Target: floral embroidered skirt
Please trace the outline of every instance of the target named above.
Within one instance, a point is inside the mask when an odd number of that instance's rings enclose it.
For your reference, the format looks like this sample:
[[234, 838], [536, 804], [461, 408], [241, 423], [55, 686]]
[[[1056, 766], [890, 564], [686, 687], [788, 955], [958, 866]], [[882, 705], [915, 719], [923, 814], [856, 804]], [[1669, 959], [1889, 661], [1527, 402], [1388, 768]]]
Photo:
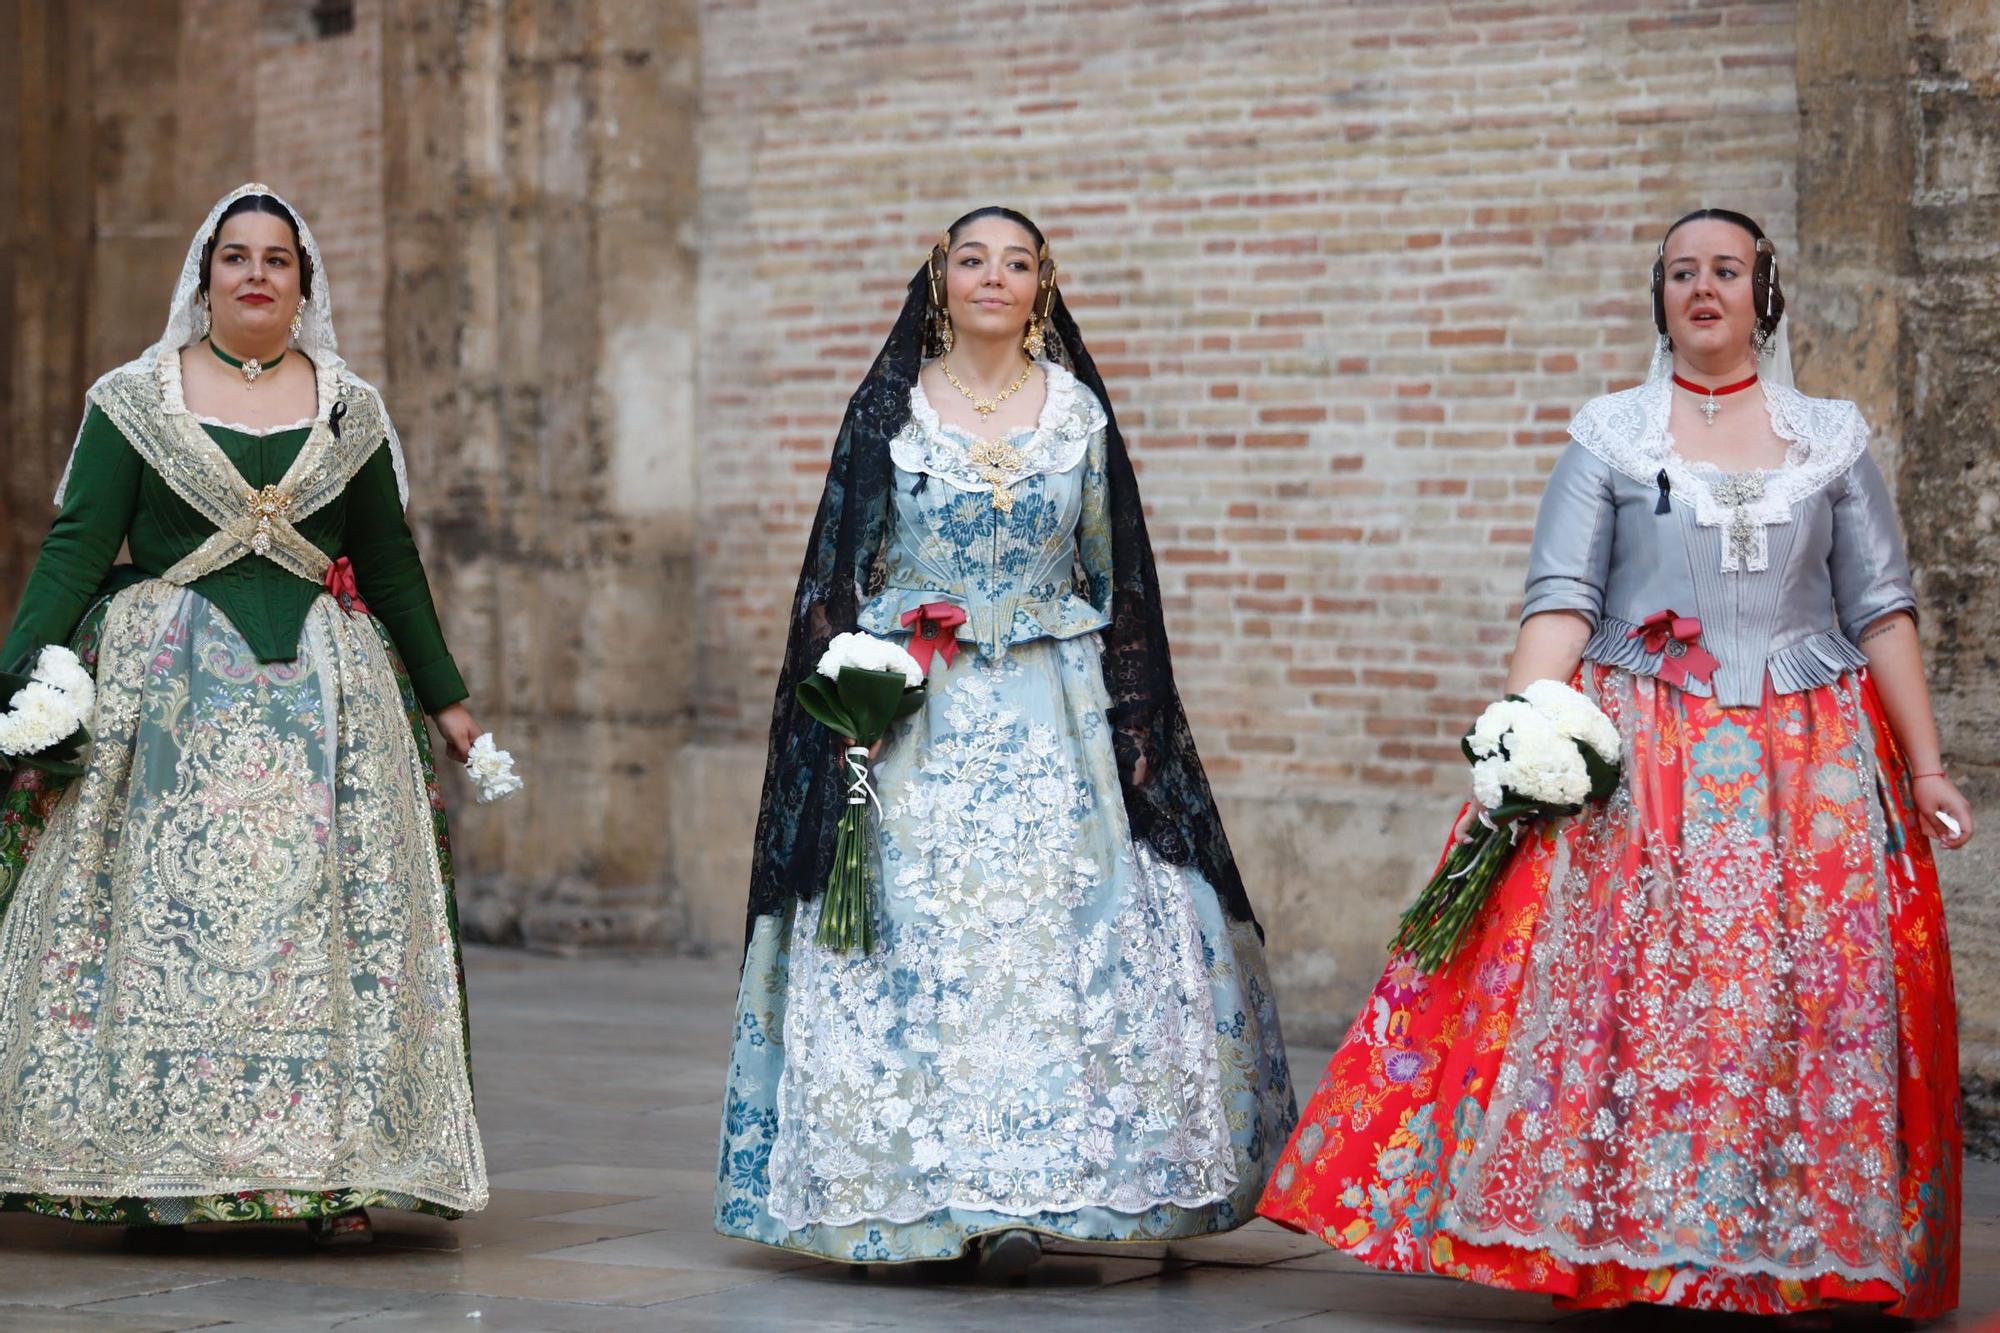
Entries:
[[96, 669], [99, 700], [87, 773], [61, 786], [30, 770], [17, 773], [0, 811], [0, 1207], [85, 1221], [144, 1225], [322, 1216], [376, 1204], [453, 1215], [484, 1206], [488, 1185], [473, 1108], [450, 854], [422, 716], [384, 630], [321, 597], [308, 614], [297, 661], [260, 664], [228, 619], [195, 592], [147, 580], [99, 604], [74, 642]]
[[1434, 976], [1393, 960], [1329, 1066], [1259, 1205], [1263, 1214], [1389, 1270], [1439, 1273], [1552, 1296], [1575, 1308], [1650, 1303], [1771, 1314], [1859, 1301], [1918, 1319], [1956, 1306], [1961, 1142], [1953, 991], [1935, 865], [1910, 800], [1907, 769], [1865, 676], [1731, 710], [1619, 670], [1586, 665], [1578, 680], [1618, 724], [1628, 746], [1626, 783], [1611, 801], [1524, 842], [1456, 960]]
[[719, 1233], [844, 1261], [891, 1262], [953, 1258], [977, 1235], [1016, 1227], [1098, 1242], [1154, 1242], [1228, 1230], [1247, 1222], [1296, 1110], [1256, 930], [1230, 921], [1200, 874], [1161, 862], [1130, 837], [1113, 754], [1096, 638], [1020, 643], [996, 660], [972, 651], [934, 669], [926, 709], [897, 726], [875, 767], [882, 800], [878, 894], [881, 941], [868, 957], [829, 953], [815, 945], [818, 903], [757, 920], [743, 971], [726, 1096], [714, 1219]]

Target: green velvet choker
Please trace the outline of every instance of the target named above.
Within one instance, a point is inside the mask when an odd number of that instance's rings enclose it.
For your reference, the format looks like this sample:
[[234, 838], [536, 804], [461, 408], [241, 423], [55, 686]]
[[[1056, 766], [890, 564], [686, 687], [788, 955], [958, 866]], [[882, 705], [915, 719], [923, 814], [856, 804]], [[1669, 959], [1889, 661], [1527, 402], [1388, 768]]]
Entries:
[[225, 351], [211, 339], [207, 342], [210, 349], [218, 359], [239, 371], [243, 376], [246, 383], [253, 383], [264, 373], [278, 366], [287, 354], [282, 352], [268, 363], [262, 362], [255, 358], [240, 360]]

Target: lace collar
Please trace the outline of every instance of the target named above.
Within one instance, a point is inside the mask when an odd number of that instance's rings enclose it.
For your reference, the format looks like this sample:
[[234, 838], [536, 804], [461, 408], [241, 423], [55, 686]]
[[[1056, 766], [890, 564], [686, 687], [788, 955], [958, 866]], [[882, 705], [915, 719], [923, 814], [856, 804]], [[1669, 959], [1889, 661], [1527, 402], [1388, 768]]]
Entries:
[[340, 397], [338, 364], [329, 359], [316, 359], [297, 348], [290, 349], [305, 357], [314, 370], [316, 385], [316, 408], [313, 415], [287, 425], [256, 428], [223, 421], [193, 412], [185, 402], [179, 350], [162, 346], [155, 362], [163, 411], [170, 416], [187, 416], [199, 423], [218, 426], [253, 436], [266, 436], [319, 425], [328, 420], [334, 402]]
[[[1107, 419], [1094, 394], [1078, 383], [1073, 373], [1053, 361], [1040, 361], [1046, 384], [1045, 399], [1035, 427], [1021, 427], [1000, 438], [1011, 445], [1018, 465], [1003, 469], [1002, 487], [1011, 486], [1032, 476], [1065, 473], [1085, 457], [1091, 437], [1105, 427]], [[963, 490], [989, 490], [995, 479], [971, 460], [967, 450], [979, 440], [969, 429], [943, 424], [919, 381], [909, 390], [910, 420], [890, 444], [894, 464], [910, 473], [926, 473]]]
[[1761, 386], [1774, 433], [1787, 442], [1787, 459], [1781, 467], [1729, 473], [1710, 463], [1693, 463], [1679, 455], [1669, 428], [1673, 383], [1663, 378], [1588, 401], [1572, 421], [1568, 432], [1575, 441], [1614, 469], [1651, 486], [1665, 473], [1673, 500], [1692, 500], [1699, 526], [1724, 530], [1721, 570], [1758, 572], [1768, 568], [1768, 527], [1790, 521], [1795, 506], [1845, 473], [1866, 449], [1870, 432], [1857, 407], [1850, 401], [1809, 397], [1785, 386], [1765, 382]]

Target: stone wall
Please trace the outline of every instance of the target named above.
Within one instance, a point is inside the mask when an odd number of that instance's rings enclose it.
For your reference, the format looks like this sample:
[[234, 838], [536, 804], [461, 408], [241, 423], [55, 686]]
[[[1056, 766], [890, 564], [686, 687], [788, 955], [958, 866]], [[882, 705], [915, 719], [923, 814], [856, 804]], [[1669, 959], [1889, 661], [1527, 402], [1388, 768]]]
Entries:
[[692, 678], [694, 255], [696, 16], [691, 4], [533, 3], [400, 6], [357, 0], [349, 28], [325, 35], [305, 0], [171, 0], [113, 8], [19, 0], [5, 8], [6, 114], [22, 156], [4, 197], [0, 396], [8, 463], [0, 472], [0, 609], [9, 612], [50, 516], [48, 505], [90, 380], [157, 338], [188, 238], [216, 196], [259, 178], [300, 206], [326, 253], [344, 355], [385, 392], [410, 456], [416, 526], [450, 636], [483, 717], [537, 776], [534, 805], [460, 810], [456, 822], [468, 929], [486, 939], [662, 945], [687, 936], [667, 820]]
[[1806, 263], [1824, 276], [1815, 292], [1831, 315], [1804, 364], [1808, 386], [1857, 397], [1883, 430], [1878, 452], [1891, 461], [1923, 610], [1923, 637], [1948, 766], [1981, 813], [1986, 827], [1969, 849], [1940, 857], [1959, 997], [1969, 1139], [1979, 1151], [2000, 1152], [2000, 844], [1992, 835], [2000, 820], [2000, 659], [2000, 461], [1993, 450], [2000, 417], [2000, 25], [1993, 6], [1973, 0], [1860, 6], [1817, 0], [1801, 11], [1799, 89], [1804, 112], [1799, 213]]
[[701, 682], [694, 670], [693, 548], [696, 532], [694, 137], [697, 22], [691, 4], [460, 2], [395, 7], [384, 49], [390, 400], [411, 453], [415, 506], [449, 639], [474, 691], [474, 711], [520, 759], [535, 796], [487, 810], [461, 803], [453, 816], [466, 923], [477, 937], [549, 944], [667, 945], [687, 941], [680, 844], [668, 823], [681, 798], [675, 762]]
[[[0, 11], [11, 32], [3, 57], [10, 143], [17, 145], [0, 222], [8, 241], [0, 291], [12, 316], [0, 330], [0, 418], [7, 437], [0, 492], [0, 602], [9, 612], [51, 516], [49, 504], [77, 427], [83, 392], [98, 375], [135, 355], [159, 336], [189, 238], [217, 197], [244, 180], [264, 179], [300, 207], [321, 237], [339, 295], [336, 313], [350, 359], [365, 376], [381, 374], [382, 216], [379, 140], [380, 17], [377, 0], [359, 0], [354, 32], [330, 41], [271, 29], [258, 0], [170, 0], [118, 8], [22, 0]], [[246, 86], [236, 72], [247, 64], [256, 71]], [[245, 45], [232, 49], [223, 38], [246, 34]]]

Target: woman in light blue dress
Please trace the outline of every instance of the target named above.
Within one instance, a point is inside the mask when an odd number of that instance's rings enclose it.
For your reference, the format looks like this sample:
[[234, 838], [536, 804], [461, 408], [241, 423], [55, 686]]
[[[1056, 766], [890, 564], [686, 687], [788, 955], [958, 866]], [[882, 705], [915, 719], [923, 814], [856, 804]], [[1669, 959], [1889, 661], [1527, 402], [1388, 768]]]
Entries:
[[[1015, 1273], [1039, 1256], [1041, 1235], [1101, 1242], [1170, 1240], [1229, 1230], [1246, 1222], [1296, 1113], [1260, 940], [1173, 685], [1157, 585], [1132, 471], [1091, 361], [1058, 293], [1042, 233], [1016, 212], [984, 208], [953, 225], [915, 279], [898, 325], [848, 410], [807, 554], [773, 726], [723, 1124], [714, 1224], [721, 1233], [852, 1263], [950, 1259], [983, 1237], [988, 1268]], [[930, 673], [926, 706], [891, 730], [876, 758], [879, 943], [867, 954], [827, 951], [814, 940], [843, 790], [835, 738], [799, 711], [792, 694], [833, 633], [854, 629], [906, 641]]]

